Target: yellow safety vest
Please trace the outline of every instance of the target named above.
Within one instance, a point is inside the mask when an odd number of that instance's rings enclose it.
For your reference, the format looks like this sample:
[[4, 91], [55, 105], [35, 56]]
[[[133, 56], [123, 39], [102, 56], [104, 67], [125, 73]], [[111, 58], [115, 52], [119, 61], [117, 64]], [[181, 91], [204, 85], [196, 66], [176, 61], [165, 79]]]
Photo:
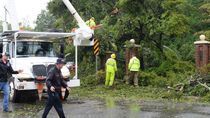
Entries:
[[129, 62], [128, 69], [131, 71], [139, 71], [140, 66], [140, 62], [138, 58], [134, 57], [132, 57]]
[[95, 27], [96, 25], [95, 21], [91, 19], [87, 21], [86, 20], [86, 25], [90, 27]]
[[113, 74], [116, 70], [117, 72], [117, 67], [116, 60], [112, 58], [109, 58], [106, 63], [106, 71], [109, 72], [113, 72]]

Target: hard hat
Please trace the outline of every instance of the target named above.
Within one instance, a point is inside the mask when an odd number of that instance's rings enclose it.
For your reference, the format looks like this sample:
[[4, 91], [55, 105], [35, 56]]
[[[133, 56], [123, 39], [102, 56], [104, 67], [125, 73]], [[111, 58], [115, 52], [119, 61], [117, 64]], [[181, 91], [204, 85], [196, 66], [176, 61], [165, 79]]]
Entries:
[[90, 18], [93, 20], [95, 20], [95, 18], [93, 17]]
[[130, 39], [130, 42], [134, 44], [135, 42], [135, 40], [134, 39]]
[[111, 54], [111, 58], [114, 58], [112, 59], [116, 58], [116, 56], [113, 52], [113, 54]]

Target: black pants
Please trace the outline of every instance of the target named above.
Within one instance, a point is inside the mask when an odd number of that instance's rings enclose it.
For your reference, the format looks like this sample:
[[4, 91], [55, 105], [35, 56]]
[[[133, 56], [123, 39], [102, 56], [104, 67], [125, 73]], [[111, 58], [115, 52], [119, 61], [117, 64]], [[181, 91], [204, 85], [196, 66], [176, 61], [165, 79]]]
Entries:
[[46, 118], [49, 112], [53, 106], [54, 106], [54, 107], [58, 114], [60, 118], [65, 118], [64, 112], [63, 111], [62, 104], [60, 98], [59, 93], [55, 92], [49, 92], [48, 90], [48, 97], [46, 105], [44, 112], [42, 116], [42, 118]]

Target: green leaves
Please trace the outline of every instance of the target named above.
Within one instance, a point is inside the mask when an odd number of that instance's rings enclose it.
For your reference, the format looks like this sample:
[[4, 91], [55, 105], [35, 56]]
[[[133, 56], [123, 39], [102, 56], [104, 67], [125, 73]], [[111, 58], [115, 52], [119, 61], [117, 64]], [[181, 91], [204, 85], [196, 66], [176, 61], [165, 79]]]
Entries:
[[178, 37], [183, 35], [184, 34], [189, 32], [190, 27], [188, 21], [188, 17], [182, 14], [172, 13], [174, 14], [172, 14], [168, 17], [165, 18], [162, 22], [162, 26], [161, 28], [164, 33], [165, 34], [169, 36], [172, 35], [178, 36]]
[[36, 23], [35, 31], [46, 31], [51, 28], [54, 28], [54, 22], [56, 21], [55, 17], [51, 14], [50, 15], [49, 11], [46, 11], [42, 10], [41, 12], [37, 17], [37, 19], [35, 23]]

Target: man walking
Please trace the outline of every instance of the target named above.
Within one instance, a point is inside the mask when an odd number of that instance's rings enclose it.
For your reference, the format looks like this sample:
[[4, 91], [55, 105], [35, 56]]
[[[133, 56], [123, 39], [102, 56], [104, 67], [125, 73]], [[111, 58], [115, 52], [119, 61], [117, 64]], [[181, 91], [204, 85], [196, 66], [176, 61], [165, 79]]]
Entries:
[[48, 87], [47, 94], [48, 92], [48, 97], [45, 109], [44, 110], [44, 114], [43, 112], [42, 118], [46, 118], [51, 108], [54, 106], [54, 107], [58, 114], [60, 118], [65, 118], [65, 117], [62, 106], [61, 100], [59, 94], [61, 94], [61, 89], [62, 87], [67, 89], [69, 90], [69, 88], [67, 86], [67, 85], [64, 80], [61, 73], [61, 69], [64, 65], [65, 63], [63, 59], [59, 58], [56, 63], [55, 67], [50, 70], [47, 77], [46, 81], [47, 89]]
[[12, 74], [17, 74], [21, 72], [22, 72], [22, 70], [16, 71], [14, 71], [9, 62], [8, 59], [9, 53], [8, 55], [5, 51], [1, 56], [2, 56], [0, 62], [0, 90], [4, 91], [3, 92], [4, 97], [3, 98], [3, 111], [6, 112], [11, 112], [13, 111], [9, 110], [9, 94], [10, 92], [8, 79], [10, 78]]
[[138, 87], [138, 74], [140, 66], [140, 62], [139, 59], [134, 55], [136, 54], [132, 54], [132, 57], [129, 62], [128, 68], [130, 72], [129, 71], [129, 76], [126, 80], [126, 84], [129, 84], [130, 82], [131, 77], [134, 84], [134, 86]]
[[117, 67], [116, 60], [115, 61], [116, 55], [115, 54], [111, 54], [111, 58], [109, 58], [106, 62], [106, 78], [105, 85], [111, 87], [112, 86], [114, 81], [115, 73], [117, 71]]

